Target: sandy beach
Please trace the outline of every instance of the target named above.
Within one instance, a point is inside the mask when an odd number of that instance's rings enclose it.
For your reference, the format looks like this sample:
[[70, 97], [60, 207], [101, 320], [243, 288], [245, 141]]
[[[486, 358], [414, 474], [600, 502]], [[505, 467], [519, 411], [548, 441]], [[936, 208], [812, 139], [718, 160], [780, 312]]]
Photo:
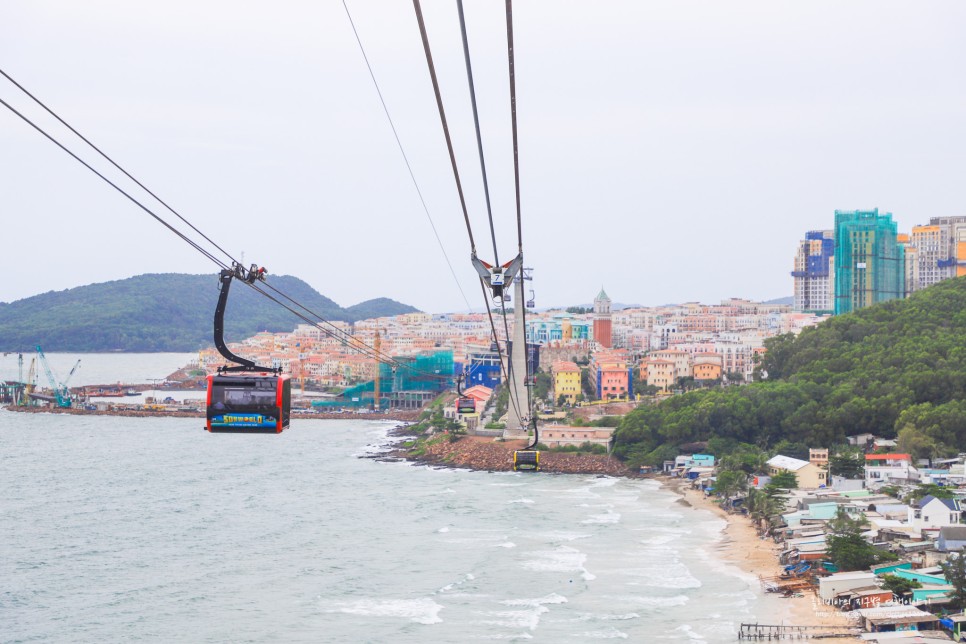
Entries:
[[[726, 513], [714, 500], [698, 490], [691, 489], [687, 482], [682, 480], [665, 481], [665, 487], [681, 495], [681, 503], [694, 509], [714, 512], [728, 522], [723, 530], [722, 539], [716, 546], [723, 560], [756, 577], [776, 577], [783, 571], [779, 562], [780, 546], [770, 539], [760, 537], [751, 521], [742, 516]], [[776, 593], [766, 593], [762, 590], [762, 604], [774, 612], [774, 619], [767, 623], [778, 625], [846, 627], [850, 625], [847, 614], [824, 606], [814, 592], [808, 590], [800, 597], [785, 598]], [[857, 638], [836, 639], [836, 641], [861, 641]]]

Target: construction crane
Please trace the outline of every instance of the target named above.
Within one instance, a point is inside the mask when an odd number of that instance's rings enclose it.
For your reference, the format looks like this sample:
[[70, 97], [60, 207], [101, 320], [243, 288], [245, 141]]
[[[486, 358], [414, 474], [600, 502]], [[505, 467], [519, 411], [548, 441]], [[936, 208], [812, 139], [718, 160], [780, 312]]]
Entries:
[[[41, 346], [37, 344], [36, 348], [39, 360], [45, 371], [49, 383], [55, 397], [57, 406], [63, 408], [71, 408], [72, 402], [69, 391], [64, 384], [58, 385], [51, 370]], [[73, 368], [76, 369], [77, 365]]]
[[26, 406], [32, 404], [31, 394], [32, 394], [35, 386], [36, 370], [36, 358], [32, 358], [29, 368], [27, 379], [23, 383], [23, 388], [19, 404], [22, 406]]
[[61, 384], [66, 389], [69, 381], [76, 371], [79, 366], [82, 360], [78, 359], [65, 379]]
[[381, 337], [378, 327], [375, 331], [374, 342], [375, 356], [376, 354], [375, 363], [374, 396], [373, 401], [373, 410], [378, 413], [381, 409], [380, 399], [381, 395], [380, 386], [380, 361], [379, 357], [381, 353]]

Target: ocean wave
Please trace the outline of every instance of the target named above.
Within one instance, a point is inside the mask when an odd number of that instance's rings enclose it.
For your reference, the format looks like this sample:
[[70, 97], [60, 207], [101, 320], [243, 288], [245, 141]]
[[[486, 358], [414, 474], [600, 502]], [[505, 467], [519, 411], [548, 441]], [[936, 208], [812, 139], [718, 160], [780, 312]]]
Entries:
[[516, 599], [504, 600], [499, 603], [509, 606], [528, 606], [533, 607], [548, 604], [563, 604], [568, 602], [567, 598], [556, 593], [552, 593], [544, 597], [532, 599]]
[[340, 613], [370, 617], [397, 617], [406, 618], [415, 623], [424, 624], [435, 624], [444, 621], [438, 616], [443, 606], [428, 598], [406, 600], [402, 599], [386, 600], [368, 598], [351, 601], [343, 601], [333, 602], [328, 606], [323, 606], [322, 611], [332, 613]]
[[614, 477], [594, 477], [596, 478], [586, 479], [587, 482], [590, 483], [590, 487], [612, 487], [622, 480]]
[[505, 542], [497, 545], [496, 547], [505, 548], [509, 549], [510, 548], [515, 548], [516, 544], [512, 542], [507, 541]]
[[620, 522], [621, 514], [614, 512], [609, 512], [605, 514], [592, 515], [586, 519], [582, 520], [580, 524], [591, 525], [595, 525], [600, 524], [604, 525], [611, 524], [616, 524]]
[[522, 499], [511, 500], [506, 503], [510, 504], [532, 504], [535, 502], [531, 499], [525, 498], [520, 498]]
[[545, 605], [539, 605], [526, 610], [496, 611], [482, 611], [478, 613], [485, 619], [475, 620], [475, 623], [490, 626], [497, 626], [509, 628], [525, 628], [531, 631], [537, 630], [542, 615], [550, 611]]
[[700, 580], [694, 577], [685, 565], [675, 560], [668, 560], [667, 558], [655, 557], [654, 566], [639, 566], [624, 569], [624, 574], [638, 581], [638, 585], [651, 588], [669, 588], [677, 590], [682, 590], [688, 588], [700, 588], [702, 585]]
[[474, 638], [476, 639], [499, 640], [504, 640], [533, 639], [533, 636], [524, 632], [525, 633], [513, 634], [501, 634], [479, 635]]
[[523, 567], [529, 570], [551, 572], [576, 572], [584, 570], [587, 555], [579, 550], [566, 546], [560, 546], [552, 551], [538, 551], [529, 553], [533, 558], [523, 562]]
[[544, 533], [539, 536], [553, 542], [560, 541], [564, 541], [568, 542], [583, 539], [589, 538], [591, 535], [583, 533], [576, 533], [560, 531]]
[[629, 635], [628, 634], [613, 628], [612, 628], [601, 631], [593, 631], [580, 633], [578, 637], [582, 639], [628, 639]]

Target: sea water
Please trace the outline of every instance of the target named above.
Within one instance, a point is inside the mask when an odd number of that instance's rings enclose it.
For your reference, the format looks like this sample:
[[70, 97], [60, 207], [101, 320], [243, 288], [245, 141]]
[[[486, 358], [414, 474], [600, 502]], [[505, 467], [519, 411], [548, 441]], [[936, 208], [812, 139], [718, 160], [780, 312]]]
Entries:
[[574, 475], [495, 473], [433, 468], [370, 458], [385, 445], [391, 424], [377, 421], [297, 420], [281, 435], [207, 434], [200, 419], [138, 418], [0, 412], [0, 641], [317, 642], [430, 642], [525, 640], [552, 642], [612, 640], [734, 642], [740, 622], [775, 623], [774, 603], [763, 600], [755, 578], [721, 562], [717, 549], [724, 521], [710, 513], [686, 507], [652, 481]]

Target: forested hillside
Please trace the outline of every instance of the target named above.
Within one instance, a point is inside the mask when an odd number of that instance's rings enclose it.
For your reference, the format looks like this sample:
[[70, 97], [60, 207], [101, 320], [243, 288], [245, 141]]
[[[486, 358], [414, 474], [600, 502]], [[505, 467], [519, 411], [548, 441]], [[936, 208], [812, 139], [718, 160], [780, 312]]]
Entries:
[[[212, 344], [213, 314], [218, 295], [217, 275], [149, 274], [126, 279], [42, 294], [0, 306], [0, 351], [28, 350], [39, 343], [46, 351], [193, 351]], [[225, 317], [226, 341], [238, 341], [264, 330], [279, 332], [291, 331], [303, 321], [287, 310], [236, 281], [232, 287]], [[415, 308], [384, 298], [361, 303], [346, 309], [320, 294], [302, 280], [291, 276], [269, 276], [270, 284], [326, 319], [347, 321], [413, 312]]]
[[683, 443], [714, 439], [717, 446], [747, 443], [769, 449], [782, 441], [819, 447], [844, 442], [844, 436], [868, 432], [892, 438], [905, 429], [905, 437], [935, 454], [954, 453], [966, 447], [966, 277], [941, 282], [904, 300], [892, 301], [831, 319], [796, 336], [781, 336], [765, 341], [768, 351], [760, 365], [762, 380], [745, 386], [692, 392], [649, 406], [645, 405], [625, 417], [615, 434], [617, 455], [639, 462], [656, 462]]

